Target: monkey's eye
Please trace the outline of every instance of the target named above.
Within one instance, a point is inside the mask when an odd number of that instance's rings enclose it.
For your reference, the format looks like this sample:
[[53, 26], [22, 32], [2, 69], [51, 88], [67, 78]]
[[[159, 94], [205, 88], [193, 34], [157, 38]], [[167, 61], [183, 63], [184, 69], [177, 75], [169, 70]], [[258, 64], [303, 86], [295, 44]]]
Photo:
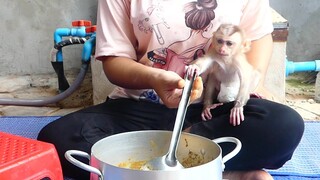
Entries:
[[219, 44], [223, 44], [225, 42], [221, 39], [217, 39], [217, 43]]
[[228, 46], [232, 46], [233, 44], [233, 42], [229, 41], [227, 41], [226, 44]]

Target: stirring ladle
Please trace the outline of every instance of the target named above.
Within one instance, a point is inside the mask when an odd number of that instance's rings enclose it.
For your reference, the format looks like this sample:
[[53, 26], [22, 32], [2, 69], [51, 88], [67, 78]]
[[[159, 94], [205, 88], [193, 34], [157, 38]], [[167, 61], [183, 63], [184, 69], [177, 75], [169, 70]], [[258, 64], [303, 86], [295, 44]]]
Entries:
[[194, 73], [192, 77], [188, 74], [186, 74], [185, 79], [185, 85], [182, 92], [182, 96], [180, 101], [179, 104], [175, 121], [174, 129], [173, 130], [170, 144], [169, 149], [166, 155], [152, 159], [145, 164], [141, 169], [150, 170], [177, 170], [185, 168], [181, 165], [181, 163], [177, 160], [176, 153], [181, 133], [188, 105], [190, 100], [190, 96], [193, 83], [195, 78], [195, 74]]

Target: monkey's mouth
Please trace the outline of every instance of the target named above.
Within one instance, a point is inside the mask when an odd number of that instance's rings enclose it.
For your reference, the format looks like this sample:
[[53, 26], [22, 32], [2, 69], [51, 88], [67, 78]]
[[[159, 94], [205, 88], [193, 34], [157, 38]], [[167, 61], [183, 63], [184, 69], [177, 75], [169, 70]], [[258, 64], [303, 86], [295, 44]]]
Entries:
[[228, 56], [228, 54], [224, 53], [217, 53], [221, 56]]

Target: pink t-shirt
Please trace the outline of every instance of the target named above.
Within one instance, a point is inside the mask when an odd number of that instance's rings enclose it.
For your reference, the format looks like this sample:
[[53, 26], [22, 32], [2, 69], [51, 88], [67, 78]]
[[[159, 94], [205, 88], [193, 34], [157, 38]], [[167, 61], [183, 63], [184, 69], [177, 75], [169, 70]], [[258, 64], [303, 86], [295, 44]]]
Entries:
[[[256, 40], [273, 31], [273, 27], [271, 17], [271, 13], [268, 0], [212, 0], [205, 3], [197, 2], [197, 0], [99, 0], [97, 23], [98, 25], [97, 29], [96, 50], [95, 54], [96, 58], [103, 56], [116, 56], [127, 57], [146, 65], [167, 70], [174, 71], [183, 76], [185, 66], [206, 52], [210, 44], [210, 39], [213, 33], [221, 24], [226, 23], [238, 25], [245, 30], [248, 40]], [[139, 100], [146, 100], [158, 103], [162, 103], [155, 91], [151, 89], [135, 90], [116, 87], [113, 92], [108, 96], [111, 98], [133, 98]]]

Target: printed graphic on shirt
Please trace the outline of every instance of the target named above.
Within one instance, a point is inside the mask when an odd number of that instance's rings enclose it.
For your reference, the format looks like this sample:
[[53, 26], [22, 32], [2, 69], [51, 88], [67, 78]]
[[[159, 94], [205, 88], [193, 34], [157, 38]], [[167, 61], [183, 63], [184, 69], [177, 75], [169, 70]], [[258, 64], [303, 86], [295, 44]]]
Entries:
[[141, 100], [145, 100], [157, 103], [160, 103], [160, 99], [156, 93], [153, 89], [148, 89], [150, 90], [143, 91], [143, 93], [141, 94], [139, 99]]
[[[156, 36], [159, 44], [162, 45], [165, 43], [162, 35], [160, 29], [159, 31], [159, 26], [164, 26], [169, 29], [170, 28], [168, 24], [166, 22], [163, 16], [163, 7], [158, 3], [157, 5], [153, 5], [149, 8], [147, 10], [148, 17], [143, 18], [145, 19], [139, 20], [139, 21], [138, 25], [140, 30], [146, 33], [151, 32], [151, 33], [155, 33]], [[149, 20], [152, 19], [152, 24], [149, 23]]]
[[[158, 27], [163, 26], [167, 29], [171, 29], [163, 15], [166, 7], [163, 6], [159, 3], [148, 8], [147, 16], [139, 21], [139, 30], [148, 33], [153, 33], [156, 37], [160, 47], [147, 52], [147, 58], [152, 62], [152, 66], [158, 68], [170, 71], [174, 71], [182, 77], [184, 77], [185, 70], [185, 66], [189, 65], [192, 61], [204, 55], [205, 49], [208, 45], [210, 38], [206, 33], [211, 32], [213, 26], [211, 21], [215, 18], [215, 10], [217, 6], [217, 0], [200, 0], [191, 2], [184, 5], [185, 19], [184, 18], [185, 26], [190, 30], [188, 37], [172, 43], [166, 47], [163, 47], [166, 40], [162, 35], [165, 29]], [[154, 90], [147, 90], [140, 95], [140, 99], [156, 102], [160, 101]]]

